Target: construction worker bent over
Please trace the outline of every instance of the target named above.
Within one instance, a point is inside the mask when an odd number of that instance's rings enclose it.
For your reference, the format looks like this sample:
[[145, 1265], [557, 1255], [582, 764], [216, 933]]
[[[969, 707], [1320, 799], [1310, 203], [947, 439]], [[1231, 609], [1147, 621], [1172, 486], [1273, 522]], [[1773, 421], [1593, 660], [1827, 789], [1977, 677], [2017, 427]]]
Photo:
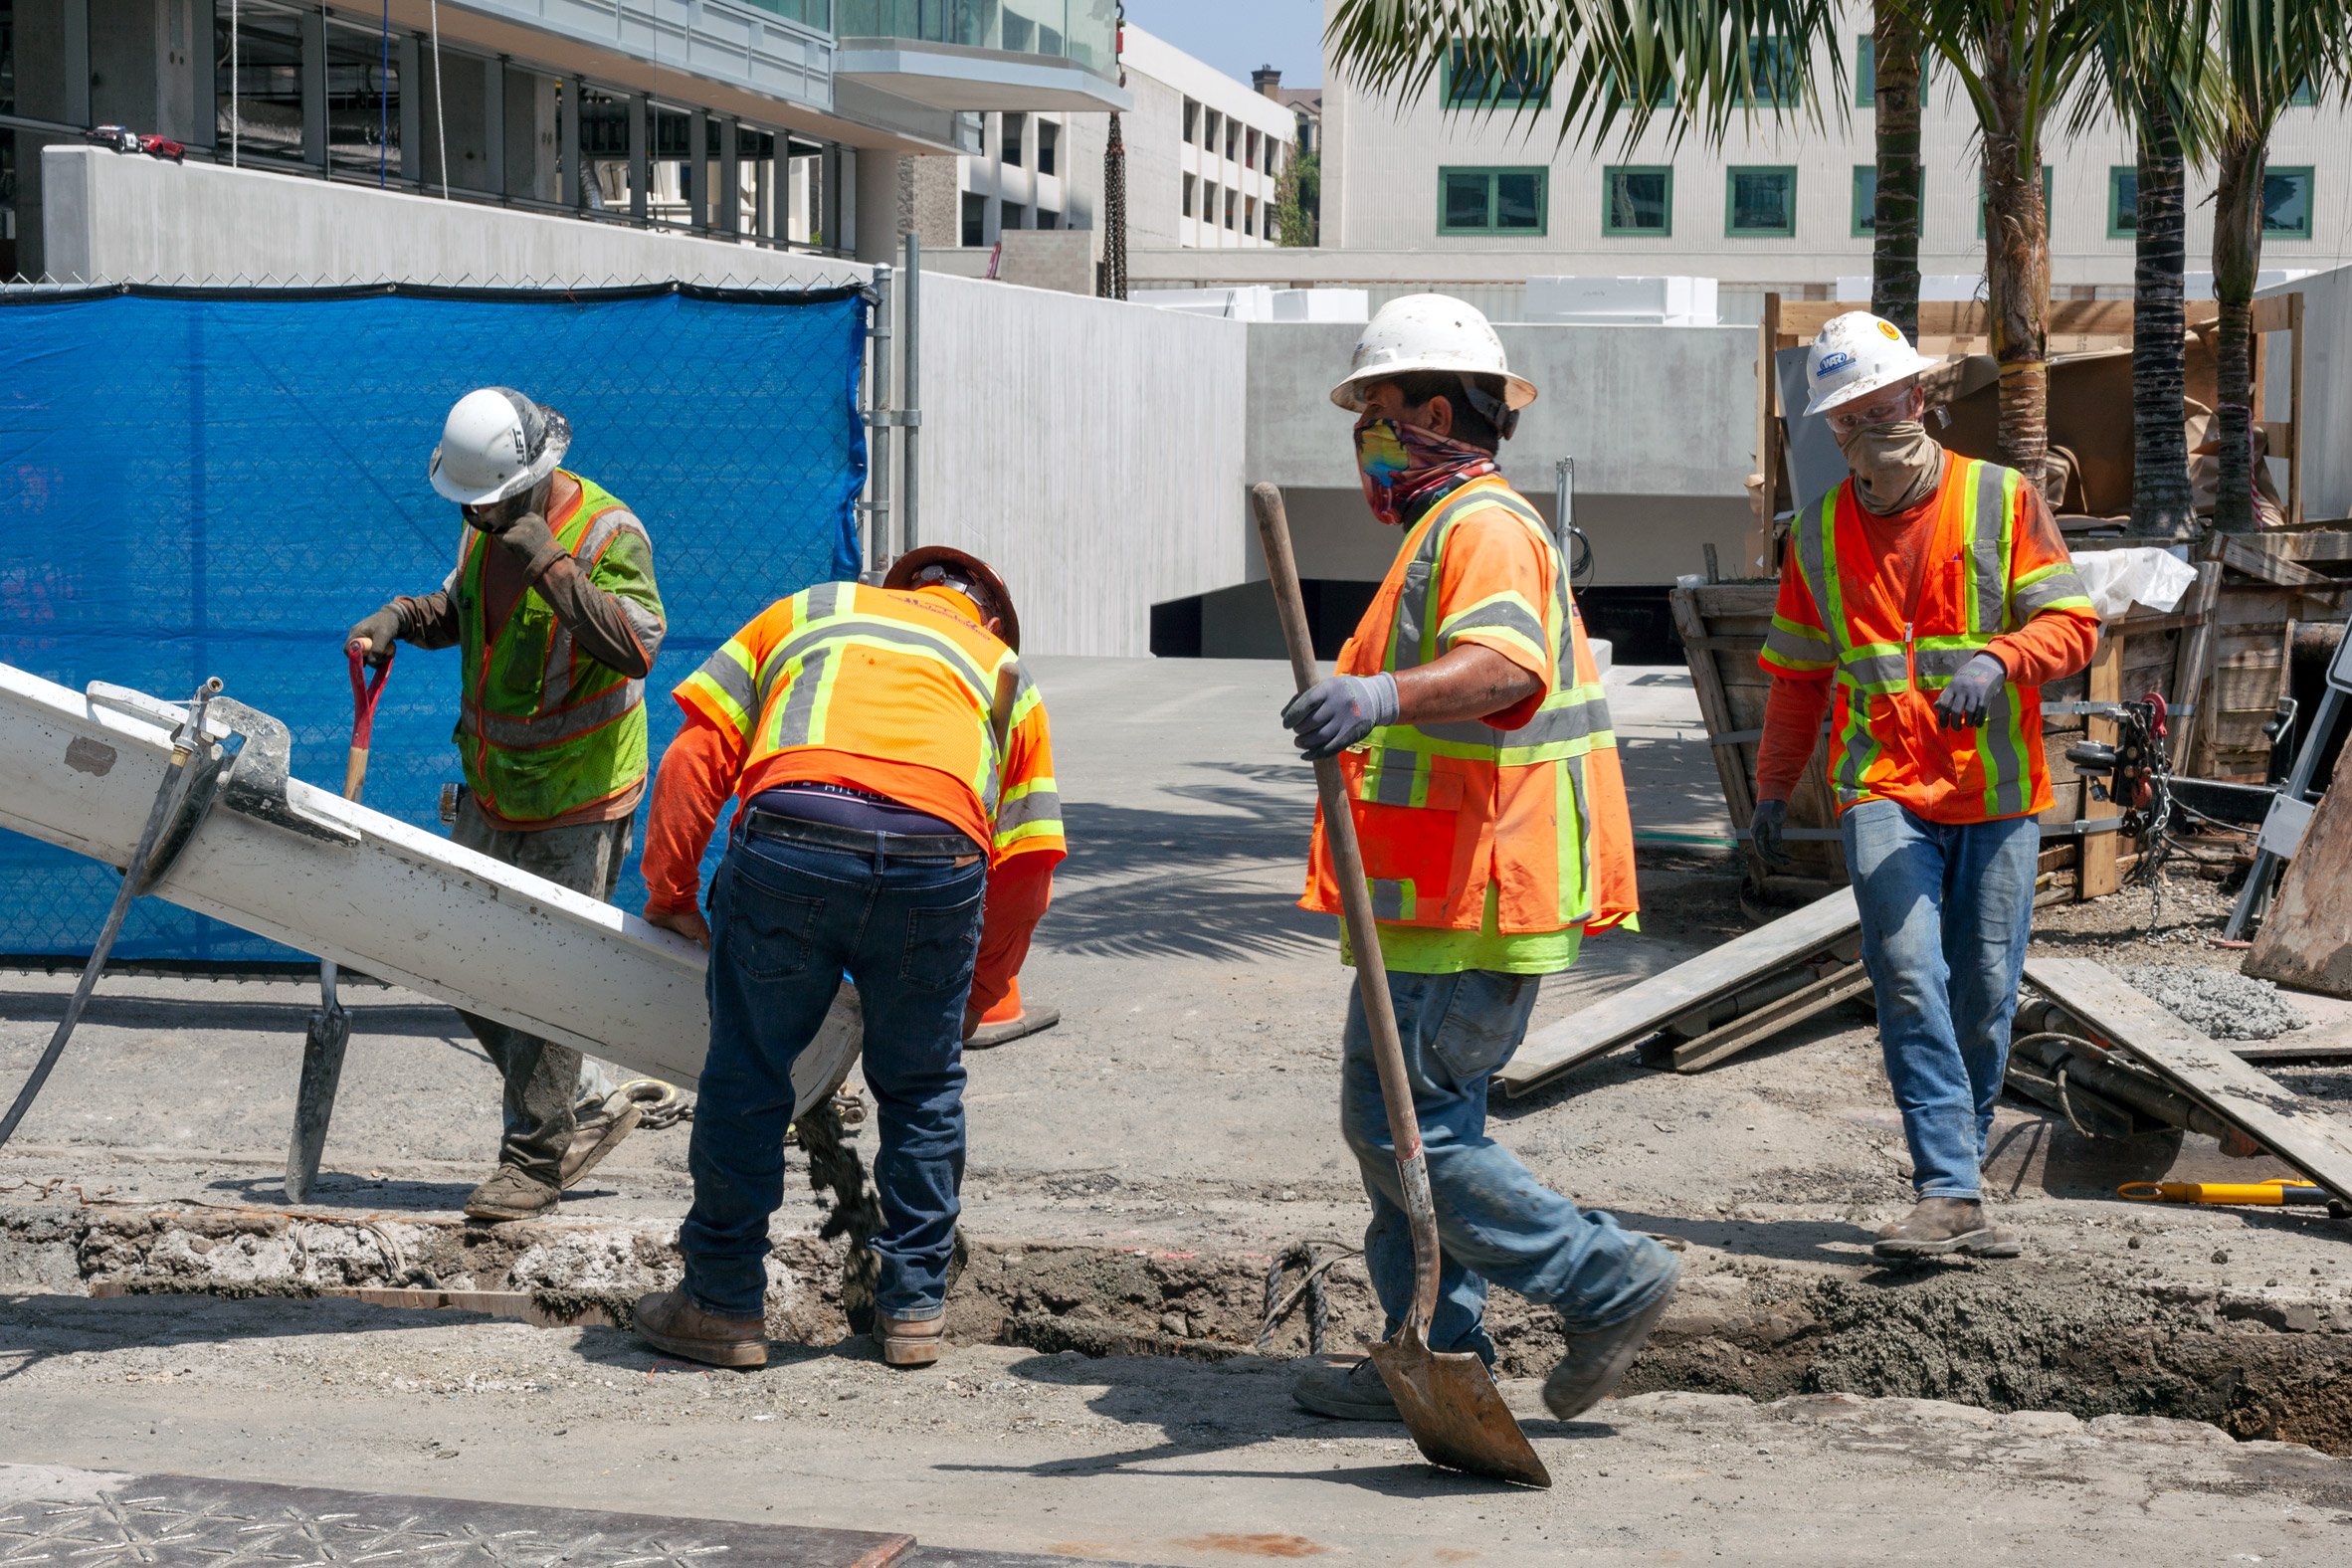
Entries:
[[[900, 557], [880, 589], [837, 581], [771, 605], [676, 690], [687, 722], [664, 758], [655, 789], [645, 863], [649, 920], [709, 945], [710, 1038], [689, 1151], [695, 1198], [680, 1233], [684, 1283], [638, 1302], [636, 1328], [660, 1350], [722, 1366], [764, 1365], [767, 1340], [763, 1310], [769, 1221], [782, 1199], [784, 1139], [795, 1098], [790, 1070], [817, 1033], [846, 971], [858, 990], [864, 1021], [864, 1067], [880, 1124], [877, 1325], [886, 1363], [913, 1367], [937, 1360], [966, 1144], [961, 1046], [1017, 973], [1065, 847], [1045, 707], [1018, 660], [1019, 622], [1004, 584], [983, 562], [936, 545]], [[728, 794], [741, 802], [704, 917], [697, 911], [698, 864]]]
[[1809, 416], [1825, 416], [1852, 469], [1850, 478], [1797, 511], [1783, 564], [1776, 610], [1759, 664], [1773, 677], [1758, 757], [1754, 844], [1767, 863], [1784, 867], [1787, 807], [1829, 711], [1828, 770], [1861, 916], [1863, 960], [1875, 993], [1884, 1062], [1903, 1119], [1917, 1201], [1909, 1215], [1878, 1233], [1879, 1256], [2018, 1256], [2018, 1238], [1986, 1219], [1979, 1180], [2004, 1073], [2031, 921], [2040, 842], [2036, 817], [2054, 801], [2044, 757], [2040, 686], [2085, 668], [2095, 649], [2099, 624], [2043, 494], [2013, 470], [1947, 453], [1926, 433], [1920, 373], [1931, 366], [1889, 321], [1855, 310], [1829, 320], [1808, 351]]
[[[1329, 678], [1296, 696], [1281, 714], [1308, 757], [1338, 755], [1359, 836], [1427, 1162], [1443, 1259], [1431, 1349], [1495, 1356], [1481, 1318], [1489, 1279], [1561, 1311], [1569, 1351], [1543, 1388], [1549, 1409], [1566, 1420], [1608, 1394], [1648, 1337], [1675, 1287], [1679, 1265], [1664, 1246], [1548, 1190], [1484, 1132], [1489, 1081], [1520, 1046], [1542, 977], [1571, 967], [1585, 932], [1622, 923], [1636, 912], [1630, 824], [1606, 701], [1555, 541], [1539, 514], [1497, 475], [1495, 453], [1537, 391], [1507, 369], [1501, 344], [1480, 312], [1450, 296], [1423, 294], [1393, 300], [1367, 326], [1332, 401], [1358, 414], [1353, 433], [1365, 495], [1379, 521], [1405, 529], [1392, 567]], [[1393, 1337], [1414, 1295], [1414, 1253], [1364, 1009], [1352, 986], [1343, 1046], [1342, 1124], [1372, 1204], [1364, 1257]], [[1341, 1419], [1401, 1420], [1379, 1372], [1369, 1362], [1308, 1370], [1292, 1388], [1304, 1408]], [[1319, 817], [1303, 907], [1334, 912], [1340, 896]]]
[[[631, 844], [631, 823], [648, 771], [643, 686], [667, 630], [647, 529], [621, 500], [560, 466], [572, 434], [563, 416], [508, 387], [470, 392], [452, 408], [428, 469], [434, 489], [464, 509], [458, 564], [438, 591], [399, 597], [350, 629], [345, 642], [378, 666], [391, 657], [395, 639], [426, 649], [461, 648], [461, 709], [456, 731], [466, 786], [452, 835], [458, 845], [608, 901]], [[474, 1219], [501, 1220], [539, 1216], [636, 1126], [641, 1112], [618, 1093], [602, 1063], [485, 1017], [462, 1015], [505, 1080], [499, 1169], [471, 1195], [465, 1210]]]

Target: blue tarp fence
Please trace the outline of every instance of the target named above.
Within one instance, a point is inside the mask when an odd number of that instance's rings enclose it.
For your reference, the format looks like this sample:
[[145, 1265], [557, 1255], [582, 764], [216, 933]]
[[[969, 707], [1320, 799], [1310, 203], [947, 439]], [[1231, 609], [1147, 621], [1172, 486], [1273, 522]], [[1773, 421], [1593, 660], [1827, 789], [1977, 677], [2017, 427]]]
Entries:
[[[649, 526], [670, 630], [647, 689], [655, 758], [679, 725], [669, 690], [771, 600], [859, 570], [855, 505], [868, 461], [858, 399], [868, 302], [857, 289], [787, 293], [661, 288], [583, 293], [155, 291], [67, 296], [0, 304], [0, 660], [77, 689], [100, 680], [178, 700], [216, 674], [230, 694], [290, 724], [295, 776], [339, 792], [352, 713], [343, 632], [394, 594], [434, 590], [454, 566], [464, 523], [427, 483], [427, 462], [451, 403], [477, 385], [511, 385], [565, 413], [575, 435], [565, 466], [617, 493]], [[459, 697], [458, 654], [401, 647], [376, 720], [365, 798], [370, 807], [437, 831], [440, 786], [461, 776], [451, 734]], [[0, 830], [0, 955], [86, 955], [119, 880], [111, 868]], [[214, 962], [294, 960], [291, 950], [151, 898], [135, 904], [115, 951], [124, 956]], [[617, 902], [638, 909], [644, 893], [633, 854]]]

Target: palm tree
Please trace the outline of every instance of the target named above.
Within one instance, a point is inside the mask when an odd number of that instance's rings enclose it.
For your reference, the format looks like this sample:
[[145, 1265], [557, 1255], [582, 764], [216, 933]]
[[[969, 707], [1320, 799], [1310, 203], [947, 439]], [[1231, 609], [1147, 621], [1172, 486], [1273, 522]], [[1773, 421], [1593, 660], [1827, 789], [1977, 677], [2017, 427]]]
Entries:
[[2215, 526], [2225, 532], [2254, 528], [2253, 380], [2252, 300], [2258, 276], [2265, 215], [2265, 169], [2268, 138], [2282, 112], [2299, 93], [2352, 97], [2352, 25], [2347, 24], [2343, 0], [2197, 0], [2201, 23], [2210, 32], [2227, 88], [2231, 114], [2216, 149], [2217, 181], [2212, 259], [2219, 317], [2217, 372], [2219, 471]]
[[1915, 21], [1897, 0], [1876, 0], [1872, 31], [1875, 164], [1871, 310], [1894, 323], [1915, 343], [1918, 337], [1919, 251], [1922, 181], [1919, 153], [1922, 104], [1922, 43]]

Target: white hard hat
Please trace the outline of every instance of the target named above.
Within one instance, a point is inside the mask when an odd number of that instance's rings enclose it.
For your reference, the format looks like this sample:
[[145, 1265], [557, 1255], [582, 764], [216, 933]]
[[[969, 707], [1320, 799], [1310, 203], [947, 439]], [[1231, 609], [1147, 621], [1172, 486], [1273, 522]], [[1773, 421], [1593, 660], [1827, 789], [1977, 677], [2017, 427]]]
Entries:
[[1502, 344], [1484, 315], [1467, 302], [1443, 294], [1419, 294], [1394, 298], [1374, 315], [1355, 344], [1349, 373], [1329, 394], [1340, 408], [1358, 412], [1363, 406], [1362, 389], [1369, 384], [1413, 372], [1430, 371], [1498, 376], [1504, 383], [1504, 405], [1514, 412], [1534, 402], [1538, 393], [1530, 382], [1509, 372]]
[[1807, 384], [1811, 397], [1804, 414], [1815, 415], [1912, 378], [1935, 366], [1937, 362], [1918, 353], [1893, 323], [1866, 311], [1857, 310], [1836, 315], [1825, 324], [1810, 347], [1807, 358]]
[[430, 482], [443, 496], [462, 505], [486, 505], [532, 489], [554, 471], [568, 449], [571, 428], [561, 414], [504, 386], [471, 391], [451, 409], [429, 465]]

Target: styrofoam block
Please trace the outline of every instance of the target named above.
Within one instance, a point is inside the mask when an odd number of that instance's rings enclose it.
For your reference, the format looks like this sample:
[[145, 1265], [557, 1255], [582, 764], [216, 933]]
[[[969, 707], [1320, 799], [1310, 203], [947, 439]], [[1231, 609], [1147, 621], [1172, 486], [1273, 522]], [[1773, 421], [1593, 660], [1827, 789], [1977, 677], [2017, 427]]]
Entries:
[[1270, 319], [1277, 321], [1362, 323], [1369, 320], [1368, 291], [1359, 289], [1314, 288], [1275, 290], [1272, 294]]
[[1532, 276], [1527, 279], [1524, 306], [1525, 319], [1530, 322], [1582, 324], [1674, 324], [1713, 325], [1719, 319], [1716, 279], [1683, 276], [1600, 277]]

